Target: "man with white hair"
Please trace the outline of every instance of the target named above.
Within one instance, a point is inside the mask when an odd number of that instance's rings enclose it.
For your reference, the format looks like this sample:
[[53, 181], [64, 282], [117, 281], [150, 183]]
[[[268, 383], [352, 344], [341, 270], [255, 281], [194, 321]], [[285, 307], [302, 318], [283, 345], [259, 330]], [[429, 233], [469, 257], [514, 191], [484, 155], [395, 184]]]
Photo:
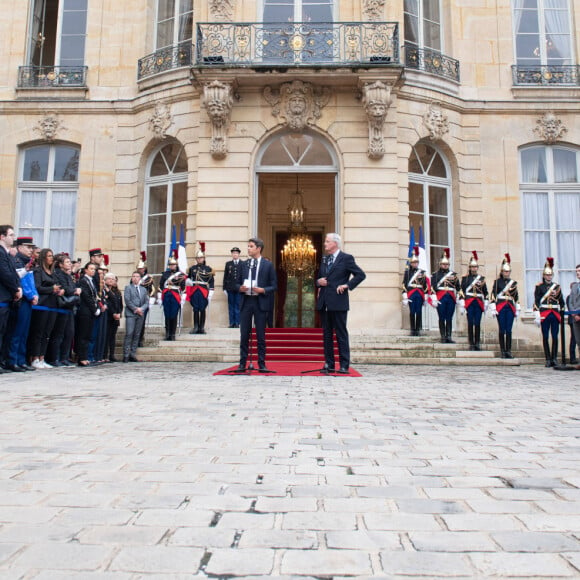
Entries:
[[358, 286], [367, 276], [356, 263], [353, 256], [341, 251], [341, 237], [336, 233], [328, 233], [324, 242], [325, 255], [322, 260], [316, 284], [319, 289], [316, 308], [320, 313], [323, 328], [325, 360], [324, 372], [335, 372], [333, 333], [336, 333], [339, 355], [340, 366], [338, 372], [342, 374], [349, 374], [350, 358], [349, 337], [347, 327], [347, 315], [349, 308], [349, 292]]

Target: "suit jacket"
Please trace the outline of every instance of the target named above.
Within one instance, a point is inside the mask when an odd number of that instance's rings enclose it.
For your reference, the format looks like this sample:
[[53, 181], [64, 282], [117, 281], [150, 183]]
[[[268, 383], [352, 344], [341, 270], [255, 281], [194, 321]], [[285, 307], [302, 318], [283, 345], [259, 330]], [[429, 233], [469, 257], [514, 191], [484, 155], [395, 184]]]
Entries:
[[85, 275], [79, 280], [79, 287], [81, 288], [80, 301], [78, 313], [79, 316], [91, 317], [95, 317], [98, 306], [98, 299], [96, 289], [94, 285], [93, 279]]
[[[277, 276], [272, 262], [264, 258], [261, 258], [258, 270], [258, 277], [254, 285], [265, 289], [265, 293], [257, 295], [258, 304], [259, 310], [266, 312], [274, 309], [274, 298], [277, 287]], [[239, 292], [242, 285], [245, 280], [250, 278], [250, 260], [241, 263], [236, 283], [234, 285], [234, 291]], [[242, 293], [241, 309], [247, 300], [256, 300]]]
[[137, 308], [141, 308], [144, 316], [149, 307], [149, 295], [147, 289], [140, 285], [136, 286], [130, 283], [125, 287], [124, 291], [125, 313], [125, 318], [136, 317], [140, 316], [134, 312]]
[[580, 282], [576, 282], [572, 284], [571, 291], [569, 297], [569, 309], [572, 311], [580, 310]]
[[[327, 286], [320, 286], [318, 292], [317, 304], [316, 306], [317, 310], [339, 311], [349, 311], [349, 292], [359, 285], [366, 277], [364, 271], [356, 264], [353, 256], [349, 254], [339, 251], [330, 269], [327, 266], [327, 256], [323, 258], [317, 278], [326, 278], [327, 282]], [[350, 291], [346, 291], [341, 294], [337, 293], [337, 288], [345, 283]]]
[[226, 262], [224, 270], [223, 287], [224, 290], [234, 292], [235, 288], [236, 281], [238, 277], [238, 273], [243, 264], [242, 260], [238, 259], [238, 263], [236, 265], [233, 260]]
[[0, 302], [12, 302], [16, 293], [20, 287], [20, 278], [16, 270], [13, 258], [9, 254], [1, 245], [0, 247]]

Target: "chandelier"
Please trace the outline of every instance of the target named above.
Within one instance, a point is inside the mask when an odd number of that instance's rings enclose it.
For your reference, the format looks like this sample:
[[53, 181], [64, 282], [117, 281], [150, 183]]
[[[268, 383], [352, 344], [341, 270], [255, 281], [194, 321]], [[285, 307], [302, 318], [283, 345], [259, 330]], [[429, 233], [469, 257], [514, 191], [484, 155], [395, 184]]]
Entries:
[[313, 246], [310, 236], [308, 236], [304, 221], [305, 208], [303, 202], [303, 193], [298, 186], [298, 174], [296, 177], [296, 190], [292, 193], [292, 197], [288, 209], [289, 219], [290, 223], [289, 230], [290, 235], [284, 247], [281, 251], [281, 263], [288, 276], [293, 276], [306, 278], [310, 278], [314, 276], [316, 260], [316, 250]]

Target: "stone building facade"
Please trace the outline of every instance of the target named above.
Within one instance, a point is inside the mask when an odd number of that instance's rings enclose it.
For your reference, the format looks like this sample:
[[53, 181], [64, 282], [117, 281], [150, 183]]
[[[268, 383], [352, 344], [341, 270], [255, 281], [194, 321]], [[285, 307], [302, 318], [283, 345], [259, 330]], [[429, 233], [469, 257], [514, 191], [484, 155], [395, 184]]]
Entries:
[[[257, 234], [266, 241], [265, 253], [279, 266], [279, 252], [288, 231], [288, 204], [293, 193], [300, 189], [306, 209], [305, 224], [320, 254], [323, 232], [337, 231], [368, 275], [352, 297], [350, 324], [353, 329], [399, 329], [407, 322], [400, 305], [400, 284], [408, 253], [410, 229], [423, 236], [431, 271], [445, 246], [450, 248], [454, 269], [463, 274], [472, 251], [477, 250], [484, 275], [493, 279], [506, 252], [511, 256], [514, 277], [520, 281], [522, 311], [531, 309], [530, 296], [548, 254], [555, 257], [557, 278], [566, 289], [580, 260], [580, 90], [578, 25], [580, 0], [465, 2], [459, 0], [353, 1], [196, 0], [177, 2], [166, 0], [25, 0], [6, 4], [0, 16], [0, 62], [5, 73], [0, 83], [0, 218], [43, 244], [87, 259], [88, 249], [97, 246], [110, 255], [111, 267], [125, 283], [144, 249], [148, 252], [150, 273], [161, 273], [170, 248], [173, 228], [183, 226], [190, 264], [199, 241], [206, 243], [207, 261], [216, 271], [218, 289], [230, 248]], [[278, 301], [277, 322], [290, 326], [294, 320], [283, 303], [295, 291], [286, 279]], [[227, 326], [227, 308], [222, 293], [215, 293], [214, 324]], [[312, 289], [300, 290], [303, 310], [311, 308]]]

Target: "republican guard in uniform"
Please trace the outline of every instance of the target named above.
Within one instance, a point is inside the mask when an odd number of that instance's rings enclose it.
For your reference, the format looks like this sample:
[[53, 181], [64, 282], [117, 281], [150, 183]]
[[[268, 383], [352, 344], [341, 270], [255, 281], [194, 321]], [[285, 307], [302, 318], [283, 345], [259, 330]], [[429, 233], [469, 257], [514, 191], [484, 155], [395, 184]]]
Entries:
[[211, 267], [205, 263], [205, 243], [200, 241], [200, 248], [196, 254], [196, 264], [190, 267], [186, 284], [186, 295], [187, 299], [191, 304], [194, 314], [194, 326], [189, 334], [205, 334], [206, 311], [214, 291], [214, 272]]
[[452, 323], [460, 287], [457, 273], [450, 269], [450, 252], [449, 248], [445, 248], [440, 259], [438, 271], [432, 274], [431, 281], [431, 290], [433, 294], [431, 298], [431, 303], [437, 310], [439, 319], [440, 339], [440, 343], [455, 343], [452, 339]]
[[468, 329], [468, 338], [471, 351], [481, 351], [481, 322], [482, 316], [487, 307], [488, 299], [488, 290], [486, 284], [485, 277], [478, 273], [479, 266], [478, 261], [478, 256], [476, 251], [472, 251], [472, 256], [468, 265], [468, 275], [462, 277], [460, 287], [460, 305], [461, 311], [467, 313]]
[[[536, 320], [536, 324], [541, 326], [543, 342], [543, 347], [546, 360], [545, 367], [553, 367], [557, 366], [558, 346], [558, 338], [562, 313], [565, 305], [560, 285], [553, 281], [554, 258], [548, 257], [544, 267], [542, 281], [536, 285], [534, 295], [534, 308]], [[552, 338], [551, 350], [549, 342], [550, 334]]]
[[181, 301], [182, 293], [185, 289], [185, 274], [179, 271], [176, 257], [171, 257], [168, 261], [168, 268], [162, 275], [160, 282], [160, 289], [162, 293], [162, 302], [165, 320], [165, 325], [166, 333], [165, 340], [175, 341], [176, 332], [179, 316], [181, 309]]
[[419, 268], [419, 249], [416, 245], [413, 250], [413, 255], [409, 262], [409, 267], [405, 270], [402, 288], [402, 302], [404, 307], [409, 307], [411, 336], [419, 336], [422, 329], [422, 308], [429, 290], [429, 286], [430, 282], [425, 271]]

